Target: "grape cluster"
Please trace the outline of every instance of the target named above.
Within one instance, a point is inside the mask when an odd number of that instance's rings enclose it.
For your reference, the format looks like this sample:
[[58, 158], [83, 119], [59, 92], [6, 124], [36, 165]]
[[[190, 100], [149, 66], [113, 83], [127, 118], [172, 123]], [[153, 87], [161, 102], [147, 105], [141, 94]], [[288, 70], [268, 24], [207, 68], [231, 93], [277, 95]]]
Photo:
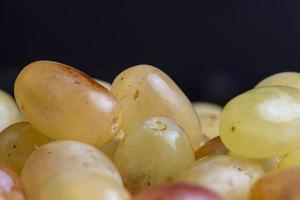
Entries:
[[234, 98], [226, 104], [224, 108], [214, 104], [205, 102], [197, 102], [191, 103], [182, 91], [170, 77], [158, 68], [147, 65], [140, 65], [129, 68], [120, 73], [111, 84], [95, 79], [72, 67], [52, 61], [37, 61], [26, 66], [16, 78], [14, 92], [16, 101], [4, 91], [0, 91], [0, 199], [7, 200], [230, 200], [293, 200], [300, 199], [300, 72], [286, 72], [273, 75], [263, 80], [252, 89]]

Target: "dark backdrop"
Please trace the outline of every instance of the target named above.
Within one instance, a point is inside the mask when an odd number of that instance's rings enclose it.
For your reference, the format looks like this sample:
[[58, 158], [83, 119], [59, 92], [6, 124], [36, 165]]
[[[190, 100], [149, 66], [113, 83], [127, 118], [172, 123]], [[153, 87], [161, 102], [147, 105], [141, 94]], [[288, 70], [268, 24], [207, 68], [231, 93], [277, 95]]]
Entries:
[[191, 100], [204, 100], [223, 104], [232, 97], [254, 86], [259, 80], [268, 75], [275, 72], [291, 70], [295, 71], [300, 70], [300, 11], [300, 1], [295, 0], [287, 1], [267, 1], [263, 0], [251, 1], [226, 1], [222, 0], [196, 1], [156, 0], [146, 1], [140, 0], [134, 1], [118, 0], [88, 0], [84, 1], [74, 0], [0, 0], [0, 88], [12, 92], [14, 79], [22, 68], [30, 62], [39, 59], [49, 59], [75, 66], [93, 76], [110, 82], [119, 72], [127, 67], [144, 63], [151, 64], [161, 68], [171, 76], [184, 91]]

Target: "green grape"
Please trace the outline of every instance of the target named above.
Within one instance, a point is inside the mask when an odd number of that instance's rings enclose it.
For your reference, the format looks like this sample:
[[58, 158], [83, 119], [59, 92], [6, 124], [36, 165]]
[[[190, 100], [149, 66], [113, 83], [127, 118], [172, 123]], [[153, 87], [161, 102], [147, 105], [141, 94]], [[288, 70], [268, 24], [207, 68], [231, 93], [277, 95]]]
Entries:
[[226, 199], [233, 200], [246, 200], [251, 186], [256, 180], [264, 174], [264, 172], [260, 165], [254, 160], [237, 157], [226, 155], [214, 155], [212, 156], [207, 156], [201, 159], [197, 160], [195, 164], [185, 171], [178, 177], [178, 181], [182, 181], [197, 184], [206, 187], [218, 193]]
[[280, 162], [278, 164], [278, 168], [283, 168], [291, 166], [300, 166], [300, 149], [296, 149], [298, 150], [292, 152], [289, 154], [288, 154], [282, 158]]
[[122, 129], [126, 133], [133, 123], [142, 122], [152, 117], [161, 116], [167, 117], [174, 120], [183, 128], [190, 138], [194, 150], [198, 149], [202, 143], [202, 139], [200, 123], [191, 103], [185, 95], [169, 76], [157, 68], [149, 65], [139, 65], [127, 69], [118, 75], [113, 82], [111, 91], [116, 96], [120, 103], [124, 114]]
[[26, 200], [25, 196], [26, 196], [20, 179], [14, 171], [5, 165], [1, 163], [0, 164], [0, 200]]
[[16, 172], [20, 173], [23, 166], [26, 160], [31, 154], [34, 151], [40, 146], [47, 143], [52, 140], [46, 136], [45, 136], [32, 127], [32, 125], [28, 122], [20, 122], [10, 126], [3, 130], [0, 134], [0, 160], [10, 165]]
[[201, 123], [202, 134], [208, 138], [208, 140], [212, 139], [218, 136], [219, 136], [219, 130], [220, 118], [222, 111], [222, 107], [218, 105], [210, 103], [204, 102], [195, 102], [194, 101], [193, 106], [196, 112]]
[[0, 90], [0, 131], [1, 131], [12, 124], [18, 122], [23, 121], [24, 119], [16, 104], [14, 100], [10, 95], [5, 92]]
[[118, 171], [112, 162], [100, 151], [94, 147], [87, 144], [82, 143], [74, 141], [54, 141], [46, 144], [40, 147], [34, 152], [31, 155], [24, 164], [21, 176], [22, 181], [29, 197], [33, 199], [39, 196], [43, 186], [52, 177], [59, 173], [74, 170], [80, 170], [97, 175], [98, 174], [105, 176], [115, 181], [117, 184], [122, 185], [122, 181]]
[[289, 167], [271, 172], [261, 178], [254, 184], [252, 188], [249, 196], [249, 200], [300, 200], [300, 166], [293, 167]]
[[59, 63], [48, 61], [37, 61], [26, 66], [17, 77], [15, 84], [15, 94], [17, 103], [32, 125], [38, 130], [52, 139], [65, 140], [75, 140], [96, 146], [100, 146], [106, 143], [114, 137], [119, 130], [121, 123], [121, 108], [116, 98], [106, 89], [84, 73], [73, 68]]
[[115, 154], [115, 162], [123, 178], [125, 185], [133, 194], [151, 186], [172, 181], [173, 178], [179, 173], [191, 165], [194, 161], [194, 153], [189, 139], [185, 132], [172, 120], [162, 117], [155, 117], [149, 119], [142, 123], [135, 124], [129, 129], [124, 138], [120, 143]]
[[129, 200], [130, 198], [128, 193], [125, 188], [116, 183], [111, 179], [101, 175], [97, 174], [88, 173], [85, 171], [77, 171], [72, 169], [67, 171], [63, 171], [53, 176], [41, 187], [40, 196], [32, 198], [32, 200]]
[[255, 86], [256, 88], [260, 87], [269, 86], [286, 86], [293, 87], [297, 89], [300, 89], [300, 73], [296, 72], [282, 72], [280, 73], [274, 74], [264, 79]]
[[278, 157], [288, 153], [300, 147], [300, 91], [294, 88], [281, 86], [272, 86], [268, 87], [263, 87], [251, 90], [240, 95], [231, 100], [225, 107], [221, 116], [220, 135], [223, 142], [228, 149], [235, 154], [257, 159]]

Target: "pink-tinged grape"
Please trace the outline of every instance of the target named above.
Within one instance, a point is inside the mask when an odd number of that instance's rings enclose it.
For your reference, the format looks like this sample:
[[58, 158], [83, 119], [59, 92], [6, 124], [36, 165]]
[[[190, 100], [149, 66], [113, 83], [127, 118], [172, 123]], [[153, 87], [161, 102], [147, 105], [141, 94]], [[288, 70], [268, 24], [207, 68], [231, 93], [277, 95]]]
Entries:
[[251, 189], [250, 197], [249, 200], [296, 200], [300, 199], [300, 166], [293, 167], [289, 167], [271, 172], [261, 178], [255, 183]]
[[225, 146], [221, 140], [219, 136], [212, 139], [207, 142], [195, 152], [195, 158], [197, 159], [210, 155], [217, 155], [219, 154], [224, 155], [228, 153], [229, 152], [227, 148]]
[[122, 129], [127, 133], [128, 129], [135, 123], [144, 121], [152, 117], [161, 116], [167, 117], [174, 120], [183, 128], [190, 138], [194, 150], [198, 149], [202, 142], [200, 123], [191, 103], [185, 95], [169, 76], [157, 68], [149, 65], [139, 65], [127, 69], [118, 75], [113, 82], [111, 91], [116, 96], [120, 103], [124, 114]]
[[1, 162], [4, 162], [10, 165], [14, 170], [20, 174], [23, 166], [28, 157], [40, 146], [47, 143], [52, 140], [46, 136], [42, 134], [34, 128], [32, 126], [29, 122], [20, 122], [12, 125], [3, 130], [0, 134], [0, 158]]
[[0, 199], [3, 200], [26, 200], [26, 196], [20, 179], [14, 171], [6, 166], [0, 163]]
[[60, 63], [49, 61], [38, 61], [30, 64], [24, 68], [18, 76], [15, 83], [15, 94], [17, 103], [32, 125], [38, 130], [52, 139], [65, 139], [76, 140], [96, 146], [100, 146], [106, 143], [114, 137], [119, 130], [121, 123], [121, 109], [117, 100], [109, 91], [85, 74], [69, 66]]
[[5, 92], [1, 90], [0, 91], [0, 131], [1, 131], [12, 124], [19, 122], [24, 120], [24, 118], [17, 106], [14, 99], [10, 95]]
[[226, 155], [215, 155], [211, 156], [207, 156], [201, 159], [197, 160], [195, 164], [181, 174], [178, 178], [178, 182], [186, 182], [200, 185], [208, 188], [216, 192], [226, 199], [233, 200], [246, 200], [248, 196], [249, 191], [253, 183], [264, 174], [264, 172], [260, 165], [254, 160], [247, 159]]
[[226, 147], [234, 154], [257, 159], [278, 157], [284, 155], [293, 151], [300, 147], [300, 91], [294, 88], [282, 86], [272, 86], [253, 89], [238, 96], [231, 100], [224, 108], [221, 118], [220, 133], [221, 131], [221, 138]]
[[88, 173], [85, 171], [80, 170], [78, 171], [71, 169], [72, 170], [63, 171], [50, 177], [48, 181], [44, 183], [40, 190], [40, 196], [32, 198], [32, 200], [128, 200], [131, 198], [125, 188], [121, 186], [111, 179], [105, 176], [98, 174]]
[[204, 102], [193, 102], [193, 106], [197, 114], [201, 124], [202, 134], [208, 138], [209, 140], [219, 136], [219, 131], [220, 119], [222, 111], [222, 107], [218, 105], [212, 103]]
[[148, 187], [172, 181], [177, 175], [179, 173], [188, 168], [194, 161], [194, 153], [189, 139], [185, 132], [173, 120], [162, 117], [154, 117], [133, 126], [126, 133], [126, 135], [120, 143], [115, 154], [115, 162], [122, 176], [125, 185], [131, 193], [136, 193]]
[[224, 200], [220, 196], [206, 188], [200, 186], [184, 183], [172, 183], [174, 184], [169, 184], [165, 185], [157, 186], [141, 193], [132, 199], [134, 200]]
[[119, 173], [113, 163], [100, 151], [94, 147], [87, 144], [74, 141], [54, 141], [46, 144], [40, 147], [34, 152], [31, 155], [24, 164], [21, 176], [22, 181], [29, 197], [33, 199], [38, 198], [45, 184], [57, 174], [75, 170], [90, 173], [97, 175], [98, 174], [110, 178], [119, 185], [122, 186], [122, 182]]
[[255, 86], [256, 88], [260, 87], [271, 86], [286, 86], [293, 87], [297, 89], [300, 89], [300, 73], [296, 72], [282, 72], [280, 73], [274, 74], [264, 79]]

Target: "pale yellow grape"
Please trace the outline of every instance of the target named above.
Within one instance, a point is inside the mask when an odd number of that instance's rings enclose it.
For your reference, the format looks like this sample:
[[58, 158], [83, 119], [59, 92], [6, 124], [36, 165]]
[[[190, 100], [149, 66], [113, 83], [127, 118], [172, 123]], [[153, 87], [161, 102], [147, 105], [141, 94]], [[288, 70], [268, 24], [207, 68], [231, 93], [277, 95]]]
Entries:
[[116, 96], [120, 103], [124, 114], [124, 119], [122, 128], [127, 134], [127, 130], [131, 127], [133, 123], [142, 122], [152, 117], [161, 116], [167, 117], [172, 119], [178, 123], [183, 128], [190, 138], [193, 146], [194, 150], [198, 149], [202, 143], [202, 139], [199, 121], [191, 103], [185, 95], [169, 76], [156, 67], [145, 65], [139, 65], [127, 69], [118, 75], [113, 82], [111, 91]]
[[291, 166], [300, 166], [300, 149], [296, 149], [298, 150], [292, 152], [289, 154], [288, 154], [284, 157], [282, 159], [278, 164], [278, 168], [285, 168]]
[[1, 90], [0, 91], [0, 131], [1, 131], [12, 124], [25, 120], [21, 113], [17, 106], [14, 99], [10, 95], [5, 92]]
[[228, 149], [235, 154], [257, 159], [278, 157], [293, 151], [300, 147], [300, 91], [294, 88], [281, 86], [271, 86], [267, 87], [257, 88], [246, 92], [232, 99], [225, 107], [221, 116], [220, 135], [223, 142]]
[[205, 102], [193, 102], [193, 106], [197, 114], [201, 124], [202, 134], [206, 136], [209, 140], [218, 136], [219, 136], [219, 132], [220, 118], [222, 111], [222, 107], [216, 104]]
[[28, 157], [40, 146], [47, 143], [52, 140], [46, 136], [42, 134], [34, 128], [32, 126], [29, 122], [20, 122], [12, 125], [3, 130], [0, 134], [0, 160], [10, 165], [14, 170], [20, 174], [23, 166]]
[[67, 139], [76, 140], [96, 146], [100, 146], [106, 143], [114, 137], [119, 130], [121, 123], [121, 109], [117, 100], [109, 91], [85, 74], [69, 66], [60, 63], [49, 61], [37, 61], [26, 66], [18, 76], [15, 83], [15, 94], [17, 103], [23, 112], [36, 129], [51, 138], [56, 139]]
[[296, 72], [282, 72], [280, 73], [274, 74], [264, 79], [255, 86], [256, 88], [260, 87], [269, 86], [288, 86], [293, 87], [297, 89], [300, 89], [300, 73]]
[[108, 90], [110, 91], [112, 86], [111, 87], [111, 83], [101, 80], [97, 79], [94, 80], [103, 86]]
[[262, 177], [255, 183], [251, 189], [251, 194], [250, 192], [249, 200], [300, 200], [300, 166], [295, 166], [293, 167], [289, 167], [271, 172]]
[[116, 183], [111, 179], [101, 175], [88, 173], [84, 171], [77, 171], [72, 169], [69, 171], [64, 171], [54, 175], [47, 182], [43, 183], [43, 185], [40, 189], [40, 196], [31, 198], [31, 200], [128, 200], [131, 198], [125, 188]]
[[144, 122], [136, 124], [130, 128], [121, 142], [118, 147], [115, 156], [115, 162], [123, 178], [125, 186], [133, 193], [136, 193], [149, 187], [160, 184], [172, 181], [178, 174], [190, 166], [194, 161], [194, 153], [188, 137], [184, 131], [172, 120], [162, 117], [155, 117], [149, 119]]
[[218, 193], [222, 196], [227, 200], [246, 200], [250, 189], [253, 183], [260, 177], [265, 174], [260, 165], [256, 161], [249, 159], [243, 159], [243, 158], [226, 155], [214, 155], [212, 156], [207, 156], [203, 158], [196, 161], [196, 163], [187, 170], [180, 175], [178, 179], [179, 182], [185, 182], [197, 184], [208, 188]]
[[59, 173], [71, 170], [83, 170], [90, 173], [99, 174], [107, 177], [112, 179], [121, 186], [122, 184], [121, 178], [119, 173], [113, 163], [100, 151], [94, 147], [87, 144], [82, 143], [74, 141], [54, 141], [56, 142], [51, 142], [42, 146], [32, 153], [25, 163], [21, 175], [22, 181], [29, 196], [33, 197], [38, 196], [41, 189], [48, 180], [49, 179], [56, 174]]

